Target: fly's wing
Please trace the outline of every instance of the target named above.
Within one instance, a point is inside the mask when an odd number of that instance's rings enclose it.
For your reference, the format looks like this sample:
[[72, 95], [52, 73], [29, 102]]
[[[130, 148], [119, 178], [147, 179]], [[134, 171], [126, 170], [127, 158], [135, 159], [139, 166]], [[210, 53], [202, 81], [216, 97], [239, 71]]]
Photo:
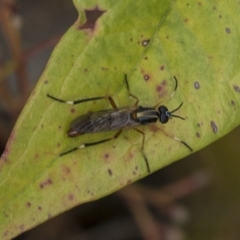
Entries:
[[80, 134], [76, 134], [79, 135], [85, 133], [98, 132], [102, 132], [106, 131], [122, 129], [123, 128], [127, 128], [139, 125], [140, 124], [136, 120], [132, 119], [131, 114], [135, 109], [136, 111], [136, 107], [131, 107], [133, 108], [124, 108], [116, 110], [114, 109], [102, 111], [95, 112], [91, 112], [78, 117], [71, 123], [70, 127], [70, 131], [78, 132]]

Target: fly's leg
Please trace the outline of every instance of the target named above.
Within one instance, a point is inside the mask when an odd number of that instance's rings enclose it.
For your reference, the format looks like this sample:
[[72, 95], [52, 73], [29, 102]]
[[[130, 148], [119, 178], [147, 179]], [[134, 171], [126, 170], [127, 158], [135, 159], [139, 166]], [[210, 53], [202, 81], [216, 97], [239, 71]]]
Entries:
[[142, 141], [141, 152], [144, 158], [148, 172], [151, 173], [151, 171], [149, 165], [148, 160], [145, 154], [144, 149], [145, 137], [145, 133], [142, 131], [136, 128], [134, 128], [134, 130], [140, 133], [141, 135], [142, 133]]
[[[115, 103], [111, 96], [105, 96], [90, 98], [83, 99], [72, 101], [60, 99], [49, 94], [47, 94], [47, 98], [48, 97], [56, 101], [67, 104], [72, 105], [80, 104], [81, 103], [91, 101], [100, 100], [104, 99], [108, 100], [113, 108], [113, 109], [118, 110], [118, 108]], [[130, 90], [128, 82], [127, 76], [125, 73], [125, 81], [127, 89], [129, 96], [137, 100], [136, 101], [134, 105], [135, 106], [137, 106], [139, 101], [139, 99], [134, 95], [130, 92]]]
[[162, 129], [157, 128], [160, 130], [158, 131], [160, 131], [166, 136], [179, 142], [182, 144], [192, 152], [193, 150], [186, 142], [172, 135], [170, 135], [167, 133]]
[[133, 105], [136, 106], [137, 106], [139, 102], [139, 99], [134, 95], [130, 92], [130, 89], [127, 77], [126, 73], [125, 75], [125, 81], [128, 93], [128, 95], [136, 100], [135, 104]]
[[173, 97], [176, 91], [178, 86], [178, 82], [176, 76], [174, 76], [175, 83], [175, 87], [173, 92], [172, 93], [170, 97], [171, 99]]
[[59, 102], [64, 103], [71, 105], [74, 105], [85, 102], [92, 101], [105, 99], [108, 100], [113, 108], [113, 109], [118, 110], [118, 108], [115, 103], [113, 99], [111, 98], [113, 97], [107, 96], [99, 97], [89, 98], [78, 100], [73, 101], [63, 100], [55, 97], [49, 94], [47, 94], [47, 98], [48, 97], [54, 100]]
[[173, 139], [180, 142], [181, 143], [186, 147], [192, 152], [193, 150], [187, 143], [176, 137], [172, 137], [175, 138]]
[[79, 146], [72, 149], [66, 152], [60, 154], [60, 156], [62, 156], [77, 150], [96, 145], [109, 141], [116, 139], [117, 139], [122, 132], [122, 130], [119, 130], [113, 137], [101, 140], [96, 142], [88, 143], [84, 143]]

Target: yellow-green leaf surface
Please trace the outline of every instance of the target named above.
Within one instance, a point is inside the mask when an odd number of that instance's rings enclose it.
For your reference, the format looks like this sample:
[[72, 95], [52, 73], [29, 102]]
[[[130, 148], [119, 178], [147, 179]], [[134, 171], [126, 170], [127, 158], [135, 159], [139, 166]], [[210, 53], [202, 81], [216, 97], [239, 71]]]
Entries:
[[[239, 66], [240, 60], [239, 39], [240, 5], [237, 1], [205, 0], [201, 1], [169, 0], [136, 1], [130, 0], [115, 1], [111, 0], [75, 0], [74, 4], [79, 12], [79, 18], [68, 31], [55, 49], [43, 74], [22, 113], [11, 135], [5, 151], [0, 160], [0, 210], [0, 239], [8, 239], [78, 204], [94, 200], [111, 193], [147, 175], [148, 171], [141, 151], [142, 135], [133, 130], [126, 130], [115, 140], [92, 147], [81, 149], [61, 157], [58, 155], [84, 143], [98, 141], [113, 136], [115, 132], [85, 134], [76, 138], [66, 137], [70, 122], [78, 116], [88, 112], [112, 108], [107, 100], [88, 102], [73, 106], [57, 102], [47, 97], [46, 93], [67, 100], [73, 100], [108, 95], [112, 96], [117, 106], [132, 106], [135, 102], [133, 98], [129, 98], [124, 81], [124, 73], [128, 75], [129, 85], [132, 93], [140, 99], [139, 105], [152, 107], [160, 103], [172, 110], [176, 108], [183, 102], [183, 106], [174, 114], [184, 117], [186, 121], [174, 117], [165, 126], [159, 122], [150, 126], [139, 127], [145, 132], [145, 152], [152, 172], [189, 154], [189, 149], [173, 137], [176, 137], [187, 143], [195, 152], [226, 134], [239, 124], [240, 114], [240, 79]], [[174, 75], [178, 80], [178, 89], [171, 99], [175, 86]]]

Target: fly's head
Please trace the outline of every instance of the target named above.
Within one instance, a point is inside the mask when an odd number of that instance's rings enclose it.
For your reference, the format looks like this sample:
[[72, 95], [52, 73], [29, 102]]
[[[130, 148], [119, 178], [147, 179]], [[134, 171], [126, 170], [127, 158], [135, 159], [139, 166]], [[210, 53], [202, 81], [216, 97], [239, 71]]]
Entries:
[[172, 111], [169, 111], [167, 107], [162, 105], [163, 106], [159, 106], [158, 110], [159, 114], [159, 121], [163, 124], [167, 123], [172, 117], [179, 118], [183, 120], [186, 120], [182, 117], [177, 115], [172, 114], [175, 112], [180, 109], [183, 103], [181, 103], [177, 108]]

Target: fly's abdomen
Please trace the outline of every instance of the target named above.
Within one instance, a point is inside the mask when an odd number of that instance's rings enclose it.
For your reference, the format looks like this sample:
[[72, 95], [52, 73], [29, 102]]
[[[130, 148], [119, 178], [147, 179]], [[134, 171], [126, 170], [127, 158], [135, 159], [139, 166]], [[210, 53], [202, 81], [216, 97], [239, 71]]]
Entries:
[[119, 110], [109, 110], [98, 112], [94, 112], [83, 115], [77, 118], [71, 123], [70, 128], [70, 129], [67, 134], [70, 137], [75, 137], [85, 133], [103, 132], [107, 131], [116, 130], [133, 127], [139, 125], [139, 122], [132, 118], [131, 116], [132, 111], [128, 109], [121, 109]]

